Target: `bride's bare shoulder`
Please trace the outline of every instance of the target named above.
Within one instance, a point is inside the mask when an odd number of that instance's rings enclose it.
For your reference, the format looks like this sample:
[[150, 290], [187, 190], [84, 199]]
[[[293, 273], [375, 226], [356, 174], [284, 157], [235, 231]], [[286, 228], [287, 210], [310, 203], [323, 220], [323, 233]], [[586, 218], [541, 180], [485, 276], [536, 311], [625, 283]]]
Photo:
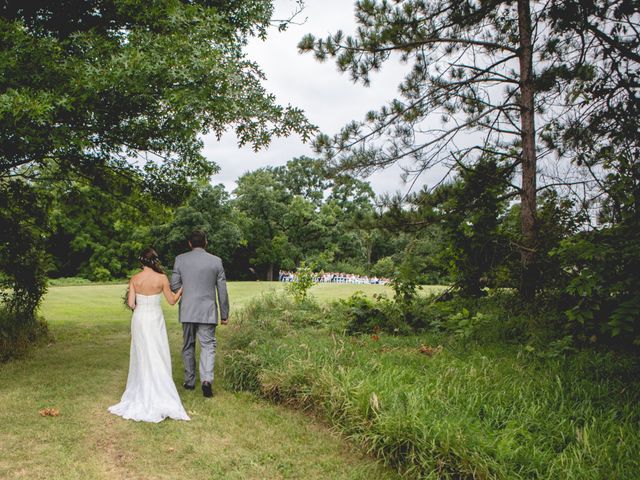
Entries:
[[130, 283], [133, 283], [134, 285], [139, 282], [143, 272], [139, 272], [131, 276], [130, 281]]
[[138, 279], [143, 272], [139, 272], [137, 273], [132, 275], [130, 279], [130, 281], [134, 281]]
[[154, 272], [150, 272], [152, 276], [151, 278], [153, 278], [153, 282], [159, 282], [164, 284], [164, 283], [169, 281], [167, 275], [164, 273], [157, 272], [153, 271]]

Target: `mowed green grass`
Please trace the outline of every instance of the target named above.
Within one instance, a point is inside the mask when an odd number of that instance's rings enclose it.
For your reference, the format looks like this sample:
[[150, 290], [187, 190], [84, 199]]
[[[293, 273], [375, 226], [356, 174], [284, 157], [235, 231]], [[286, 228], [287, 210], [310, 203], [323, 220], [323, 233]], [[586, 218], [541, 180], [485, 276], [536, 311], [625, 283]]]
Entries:
[[[216, 379], [214, 399], [204, 399], [199, 391], [189, 392], [178, 389], [192, 422], [167, 421], [155, 425], [128, 421], [107, 413], [107, 407], [118, 402], [125, 386], [129, 359], [129, 329], [130, 315], [121, 302], [125, 285], [51, 287], [40, 312], [48, 320], [55, 342], [33, 351], [25, 358], [0, 365], [0, 479], [165, 479], [188, 478], [224, 479], [393, 479], [396, 474], [355, 451], [343, 440], [309, 416], [258, 400], [251, 394], [226, 392]], [[177, 309], [164, 304], [176, 384], [181, 386], [182, 368], [180, 356], [181, 330], [177, 320]], [[282, 288], [278, 283], [229, 282], [232, 311], [266, 290]], [[314, 295], [321, 300], [346, 297], [359, 290], [371, 294], [385, 291], [387, 287], [354, 285], [320, 285], [313, 288]], [[225, 349], [225, 326], [218, 329], [218, 364]], [[59, 409], [59, 417], [40, 417], [39, 410], [48, 407]]]

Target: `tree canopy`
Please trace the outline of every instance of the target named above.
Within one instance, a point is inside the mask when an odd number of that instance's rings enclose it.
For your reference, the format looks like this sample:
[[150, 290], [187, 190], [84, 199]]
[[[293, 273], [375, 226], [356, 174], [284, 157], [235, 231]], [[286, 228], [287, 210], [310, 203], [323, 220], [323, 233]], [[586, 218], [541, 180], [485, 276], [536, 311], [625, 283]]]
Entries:
[[[218, 168], [213, 159], [203, 156], [201, 135], [210, 131], [218, 136], [232, 128], [240, 144], [259, 149], [268, 145], [272, 137], [296, 133], [306, 140], [314, 129], [296, 107], [278, 105], [262, 85], [264, 77], [256, 64], [246, 57], [243, 48], [252, 36], [264, 37], [272, 15], [272, 2], [260, 0], [237, 2], [158, 0], [150, 3], [137, 0], [68, 0], [60, 2], [3, 1], [0, 10], [0, 195], [14, 207], [22, 204], [25, 225], [33, 217], [32, 227], [24, 231], [11, 227], [13, 217], [7, 213], [1, 217], [2, 241], [16, 248], [2, 248], [0, 262], [3, 272], [0, 288], [10, 288], [18, 299], [23, 289], [18, 278], [21, 274], [14, 268], [16, 259], [44, 247], [42, 239], [47, 236], [49, 199], [44, 185], [73, 179], [78, 187], [56, 201], [74, 200], [91, 203], [88, 198], [110, 192], [121, 198], [147, 193], [163, 204], [181, 205], [200, 182], [206, 182]], [[75, 228], [55, 213], [58, 206], [54, 205], [52, 220], [60, 236]], [[22, 303], [25, 318], [31, 318], [43, 289], [34, 289], [33, 301]], [[74, 240], [77, 249], [91, 245], [89, 223], [85, 234]], [[96, 222], [108, 222], [109, 213], [98, 207]], [[32, 233], [29, 242], [23, 237], [27, 231]], [[38, 202], [27, 200], [39, 194]], [[14, 250], [26, 246], [23, 253]]]
[[200, 134], [212, 131], [219, 136], [229, 128], [234, 128], [241, 145], [249, 144], [257, 149], [266, 146], [272, 137], [299, 132], [305, 139], [312, 130], [299, 109], [279, 106], [261, 85], [262, 75], [255, 63], [247, 59], [242, 49], [251, 35], [265, 35], [272, 11], [271, 2], [221, 2], [165, 0], [151, 3], [136, 1], [77, 1], [59, 2], [4, 2], [0, 10], [0, 24], [3, 54], [0, 60], [0, 175], [16, 175], [37, 175], [38, 167], [54, 162], [64, 171], [70, 169], [95, 178], [104, 168], [136, 173], [148, 190], [168, 197], [184, 198], [190, 179], [207, 177], [217, 170], [215, 162], [202, 156]]
[[[411, 66], [399, 88], [400, 96], [378, 110], [369, 112], [364, 120], [351, 122], [335, 135], [320, 134], [315, 146], [338, 169], [365, 173], [401, 161], [408, 162], [407, 175], [418, 175], [438, 164], [443, 164], [452, 172], [474, 164], [487, 155], [504, 163], [506, 176], [519, 171], [520, 176], [510, 187], [520, 198], [522, 242], [520, 250], [524, 271], [521, 293], [529, 299], [539, 286], [535, 256], [541, 239], [537, 227], [537, 198], [542, 190], [561, 185], [574, 192], [577, 185], [585, 186], [591, 199], [608, 195], [599, 168], [592, 169], [594, 179], [568, 178], [558, 166], [559, 154], [569, 153], [568, 159], [579, 163], [588, 154], [604, 169], [619, 170], [635, 156], [638, 127], [637, 103], [638, 35], [638, 3], [627, 0], [586, 2], [577, 0], [547, 3], [529, 0], [476, 2], [403, 0], [395, 2], [364, 0], [355, 3], [356, 33], [350, 36], [341, 31], [321, 39], [309, 34], [298, 44], [301, 52], [312, 51], [320, 62], [332, 57], [340, 70], [349, 74], [353, 81], [369, 85], [372, 74], [394, 58]], [[617, 160], [611, 160], [611, 152], [615, 151]]]

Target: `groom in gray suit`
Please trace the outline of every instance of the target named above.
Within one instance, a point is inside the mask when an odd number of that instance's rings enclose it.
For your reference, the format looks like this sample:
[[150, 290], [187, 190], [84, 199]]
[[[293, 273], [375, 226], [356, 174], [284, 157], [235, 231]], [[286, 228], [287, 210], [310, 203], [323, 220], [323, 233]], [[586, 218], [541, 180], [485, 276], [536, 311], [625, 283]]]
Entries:
[[179, 319], [183, 328], [183, 345], [182, 354], [185, 371], [184, 388], [191, 390], [195, 388], [196, 377], [195, 342], [197, 336], [201, 348], [199, 370], [204, 397], [211, 397], [213, 380], [216, 344], [215, 331], [218, 321], [218, 299], [220, 308], [220, 322], [224, 325], [228, 323], [229, 305], [225, 275], [221, 259], [205, 251], [207, 241], [205, 232], [195, 230], [187, 240], [192, 251], [176, 256], [171, 281], [171, 290], [176, 291], [181, 287], [185, 287], [179, 306]]

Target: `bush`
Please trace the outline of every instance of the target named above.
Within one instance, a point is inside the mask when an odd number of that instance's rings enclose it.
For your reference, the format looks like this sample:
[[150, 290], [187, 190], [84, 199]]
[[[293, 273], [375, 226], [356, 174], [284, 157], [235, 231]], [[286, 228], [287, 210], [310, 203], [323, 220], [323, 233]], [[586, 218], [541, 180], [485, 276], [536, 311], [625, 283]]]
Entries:
[[21, 319], [17, 318], [17, 314], [8, 310], [4, 307], [0, 307], [0, 362], [4, 362], [12, 358], [20, 357], [26, 353], [31, 346], [51, 339], [46, 322], [41, 317], [26, 322]]
[[396, 263], [391, 256], [387, 256], [379, 259], [371, 268], [371, 274], [375, 276], [382, 277], [390, 278], [394, 276], [397, 268]]
[[307, 297], [303, 302], [297, 302], [284, 292], [280, 291], [266, 292], [249, 302], [239, 313], [235, 322], [236, 326], [242, 330], [256, 328], [268, 331], [270, 335], [283, 335], [293, 327], [299, 328], [324, 326], [330, 324], [332, 320], [328, 317], [326, 308], [321, 306], [312, 298]]
[[564, 292], [569, 305], [565, 312], [568, 323], [573, 332], [585, 338], [607, 339], [614, 340], [623, 344], [640, 346], [640, 294], [638, 288], [640, 280], [640, 241], [637, 235], [637, 230], [621, 226], [617, 226], [600, 231], [585, 233], [563, 241], [554, 254], [557, 260], [565, 269], [565, 281]]
[[333, 304], [330, 316], [334, 318], [344, 318], [346, 322], [345, 332], [350, 335], [384, 332], [394, 334], [405, 335], [427, 332], [451, 334], [464, 340], [514, 342], [525, 342], [543, 344], [566, 335], [567, 331], [562, 328], [561, 312], [554, 306], [554, 299], [546, 302], [542, 299], [532, 306], [523, 304], [515, 292], [490, 291], [486, 297], [474, 298], [455, 296], [445, 301], [441, 300], [439, 295], [417, 296], [408, 302], [401, 302], [379, 295], [369, 298], [360, 293]]
[[314, 274], [312, 268], [308, 266], [303, 262], [297, 270], [293, 281], [287, 284], [287, 290], [294, 298], [299, 303], [304, 302], [307, 297], [309, 289], [314, 285]]
[[91, 274], [91, 280], [98, 282], [104, 282], [108, 281], [112, 279], [112, 275], [110, 271], [103, 267], [99, 266], [94, 268]]
[[407, 323], [402, 310], [394, 301], [384, 296], [376, 296], [374, 300], [369, 299], [361, 293], [357, 293], [348, 299], [340, 301], [339, 304], [342, 308], [347, 321], [346, 328], [346, 333], [350, 335], [377, 333], [382, 331], [394, 334], [407, 334], [411, 332], [411, 328]]

